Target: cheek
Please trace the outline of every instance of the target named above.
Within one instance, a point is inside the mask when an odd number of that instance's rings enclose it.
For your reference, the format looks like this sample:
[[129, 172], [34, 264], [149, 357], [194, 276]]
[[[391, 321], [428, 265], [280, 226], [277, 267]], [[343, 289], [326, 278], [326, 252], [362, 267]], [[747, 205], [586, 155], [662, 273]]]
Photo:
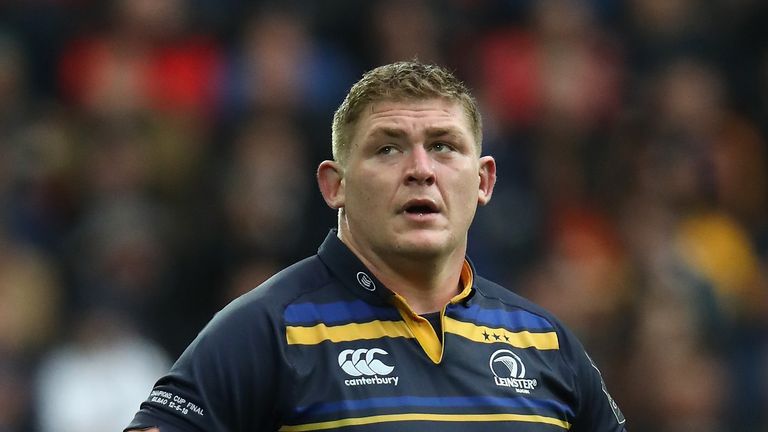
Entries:
[[370, 175], [354, 178], [352, 182], [357, 187], [347, 188], [347, 199], [348, 203], [355, 207], [369, 209], [373, 209], [385, 206], [389, 195], [386, 185], [377, 175], [369, 174]]
[[452, 212], [461, 215], [460, 219], [467, 219], [471, 220], [478, 205], [479, 178], [475, 179], [468, 176], [463, 176], [448, 186], [451, 190], [447, 191], [451, 199]]
[[460, 196], [463, 201], [475, 201], [477, 200], [480, 181], [479, 176], [475, 175], [466, 175], [462, 176], [459, 176], [452, 186], [457, 193], [455, 194]]

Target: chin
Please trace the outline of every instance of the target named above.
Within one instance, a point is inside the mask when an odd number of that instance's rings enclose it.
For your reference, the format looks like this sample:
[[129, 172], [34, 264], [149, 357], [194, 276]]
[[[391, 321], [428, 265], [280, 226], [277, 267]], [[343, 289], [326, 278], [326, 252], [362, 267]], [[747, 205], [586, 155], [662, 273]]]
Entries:
[[424, 235], [420, 233], [419, 235], [409, 234], [398, 242], [396, 247], [399, 253], [413, 257], [428, 258], [440, 256], [450, 252], [454, 245], [447, 236], [443, 234], [437, 235], [433, 233], [428, 233]]
[[445, 248], [442, 248], [430, 245], [413, 245], [409, 244], [397, 248], [398, 254], [416, 259], [426, 259], [438, 257], [445, 253]]

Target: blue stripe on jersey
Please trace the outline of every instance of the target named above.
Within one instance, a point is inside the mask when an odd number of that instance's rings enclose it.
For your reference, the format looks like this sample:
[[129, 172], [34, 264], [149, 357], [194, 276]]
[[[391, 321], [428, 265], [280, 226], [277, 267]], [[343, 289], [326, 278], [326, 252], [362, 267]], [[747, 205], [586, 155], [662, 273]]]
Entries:
[[321, 304], [309, 303], [290, 304], [283, 313], [287, 325], [313, 325], [321, 323], [328, 324], [344, 324], [352, 322], [361, 323], [375, 320], [388, 321], [401, 321], [401, 316], [395, 308], [375, 307], [361, 300], [346, 302], [338, 302]]
[[450, 316], [458, 320], [491, 327], [502, 327], [510, 331], [523, 330], [554, 330], [553, 325], [543, 317], [521, 309], [510, 310], [498, 309], [486, 309], [481, 307], [476, 304], [473, 304], [468, 307], [451, 309]]
[[436, 407], [444, 408], [461, 407], [495, 407], [537, 410], [544, 410], [548, 414], [553, 414], [561, 418], [573, 417], [574, 413], [570, 407], [560, 402], [553, 400], [534, 399], [521, 397], [493, 397], [485, 396], [463, 397], [436, 397], [403, 396], [399, 397], [386, 397], [355, 400], [347, 400], [318, 404], [306, 407], [298, 407], [293, 411], [297, 416], [330, 414], [338, 412], [355, 411], [378, 408], [398, 408], [409, 407], [413, 408]]

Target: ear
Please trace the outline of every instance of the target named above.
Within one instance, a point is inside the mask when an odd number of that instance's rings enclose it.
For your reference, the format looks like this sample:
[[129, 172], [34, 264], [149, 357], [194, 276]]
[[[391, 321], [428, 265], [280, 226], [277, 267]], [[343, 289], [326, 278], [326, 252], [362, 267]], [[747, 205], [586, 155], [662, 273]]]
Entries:
[[343, 169], [337, 162], [329, 160], [324, 160], [318, 167], [316, 175], [319, 187], [322, 195], [327, 205], [333, 209], [339, 209], [343, 207], [345, 202], [344, 195]]
[[478, 192], [478, 205], [485, 205], [490, 201], [496, 181], [496, 167], [495, 160], [490, 156], [484, 156], [479, 159], [480, 162], [479, 173], [480, 180]]

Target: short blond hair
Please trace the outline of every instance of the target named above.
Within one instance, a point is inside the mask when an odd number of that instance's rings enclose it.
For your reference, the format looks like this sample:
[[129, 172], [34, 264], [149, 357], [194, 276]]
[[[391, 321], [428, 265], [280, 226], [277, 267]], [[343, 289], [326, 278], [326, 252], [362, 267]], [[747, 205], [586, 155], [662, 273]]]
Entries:
[[350, 142], [354, 126], [364, 108], [376, 102], [383, 101], [416, 100], [436, 98], [443, 98], [457, 102], [463, 107], [480, 154], [482, 139], [482, 120], [475, 100], [468, 88], [449, 71], [441, 66], [420, 63], [416, 61], [404, 61], [380, 66], [365, 73], [361, 79], [352, 86], [344, 100], [335, 113], [332, 126], [332, 149], [334, 160], [344, 165], [349, 152]]

